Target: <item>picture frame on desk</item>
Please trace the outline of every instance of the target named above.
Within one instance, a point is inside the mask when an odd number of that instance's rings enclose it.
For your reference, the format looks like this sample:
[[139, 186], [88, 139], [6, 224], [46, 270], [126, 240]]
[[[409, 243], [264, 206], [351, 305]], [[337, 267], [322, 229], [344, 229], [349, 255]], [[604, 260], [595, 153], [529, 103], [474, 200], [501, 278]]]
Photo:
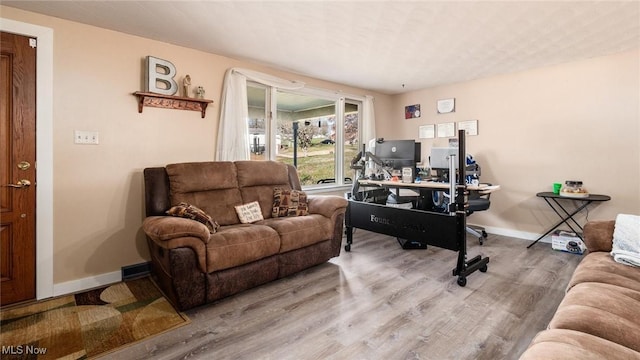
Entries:
[[410, 167], [403, 167], [402, 170], [402, 182], [405, 183], [413, 183], [414, 181], [414, 169]]

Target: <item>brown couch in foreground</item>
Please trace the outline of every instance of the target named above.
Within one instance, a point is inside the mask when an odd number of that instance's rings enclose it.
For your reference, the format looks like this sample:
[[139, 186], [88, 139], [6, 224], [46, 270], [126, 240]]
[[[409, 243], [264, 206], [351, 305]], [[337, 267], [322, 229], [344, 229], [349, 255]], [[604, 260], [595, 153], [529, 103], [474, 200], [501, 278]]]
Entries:
[[562, 359], [597, 359], [620, 360], [640, 359], [640, 268], [625, 265], [615, 262], [610, 254], [612, 244], [615, 221], [589, 221], [584, 228], [584, 241], [589, 251], [577, 267], [569, 283], [565, 297], [559, 306], [547, 329], [537, 334], [526, 351], [522, 355], [519, 360], [543, 359], [547, 360]]
[[[340, 196], [322, 195], [307, 195], [308, 215], [271, 217], [274, 204], [274, 189], [301, 190], [296, 169], [292, 166], [272, 161], [237, 161], [233, 162], [207, 162], [174, 164], [144, 170], [146, 215], [143, 225], [150, 249], [153, 277], [172, 303], [182, 310], [189, 309], [292, 274], [326, 261], [340, 254], [344, 217], [347, 201]], [[221, 226], [216, 230], [207, 228], [204, 223], [181, 217], [166, 215], [167, 210], [181, 203], [186, 203], [201, 209]], [[242, 224], [234, 207], [258, 201], [264, 220]]]

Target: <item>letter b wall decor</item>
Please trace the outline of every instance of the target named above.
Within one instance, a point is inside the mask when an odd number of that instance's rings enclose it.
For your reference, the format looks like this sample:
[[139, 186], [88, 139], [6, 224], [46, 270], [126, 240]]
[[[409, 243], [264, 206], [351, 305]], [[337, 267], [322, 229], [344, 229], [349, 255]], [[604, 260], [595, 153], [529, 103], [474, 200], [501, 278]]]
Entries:
[[[174, 95], [178, 90], [178, 83], [173, 79], [176, 74], [176, 68], [171, 62], [151, 56], [146, 56], [147, 68], [145, 74], [145, 91], [155, 93], [166, 95]], [[163, 85], [163, 87], [158, 87], [158, 85]]]

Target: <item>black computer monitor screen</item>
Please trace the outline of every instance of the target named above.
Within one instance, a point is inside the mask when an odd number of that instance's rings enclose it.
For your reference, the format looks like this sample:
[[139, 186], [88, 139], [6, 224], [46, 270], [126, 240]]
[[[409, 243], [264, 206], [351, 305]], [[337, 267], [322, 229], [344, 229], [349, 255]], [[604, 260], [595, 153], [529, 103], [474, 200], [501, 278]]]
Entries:
[[416, 159], [416, 154], [420, 155], [420, 148], [416, 146], [421, 144], [411, 140], [386, 140], [376, 144], [375, 151], [375, 155], [388, 167], [395, 169], [400, 169], [403, 167], [415, 167], [416, 163], [421, 160]]
[[[450, 147], [432, 147], [430, 157], [430, 167], [433, 169], [449, 169], [449, 159], [451, 155], [458, 156], [458, 148]], [[455, 162], [455, 168], [458, 169], [458, 158]]]

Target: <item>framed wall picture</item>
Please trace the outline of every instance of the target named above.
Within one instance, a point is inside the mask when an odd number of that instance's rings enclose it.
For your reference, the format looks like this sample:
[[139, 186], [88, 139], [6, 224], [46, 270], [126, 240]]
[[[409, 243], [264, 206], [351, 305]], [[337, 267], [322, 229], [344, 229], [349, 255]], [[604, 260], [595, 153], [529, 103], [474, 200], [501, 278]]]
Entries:
[[437, 103], [437, 111], [439, 114], [450, 113], [455, 111], [455, 98], [449, 98], [451, 99], [446, 99], [438, 100]]
[[462, 121], [458, 122], [458, 130], [465, 130], [466, 135], [468, 135], [473, 136], [478, 135], [478, 121], [476, 120], [468, 120], [466, 121]]
[[405, 119], [417, 118], [421, 116], [420, 108], [420, 104], [417, 104], [413, 105], [405, 106]]
[[435, 138], [435, 125], [433, 124], [426, 124], [428, 125], [423, 125], [419, 126], [419, 138], [424, 138], [431, 139]]
[[445, 123], [437, 124], [437, 137], [440, 138], [444, 138], [451, 137], [455, 136], [455, 123], [451, 122], [449, 123]]

